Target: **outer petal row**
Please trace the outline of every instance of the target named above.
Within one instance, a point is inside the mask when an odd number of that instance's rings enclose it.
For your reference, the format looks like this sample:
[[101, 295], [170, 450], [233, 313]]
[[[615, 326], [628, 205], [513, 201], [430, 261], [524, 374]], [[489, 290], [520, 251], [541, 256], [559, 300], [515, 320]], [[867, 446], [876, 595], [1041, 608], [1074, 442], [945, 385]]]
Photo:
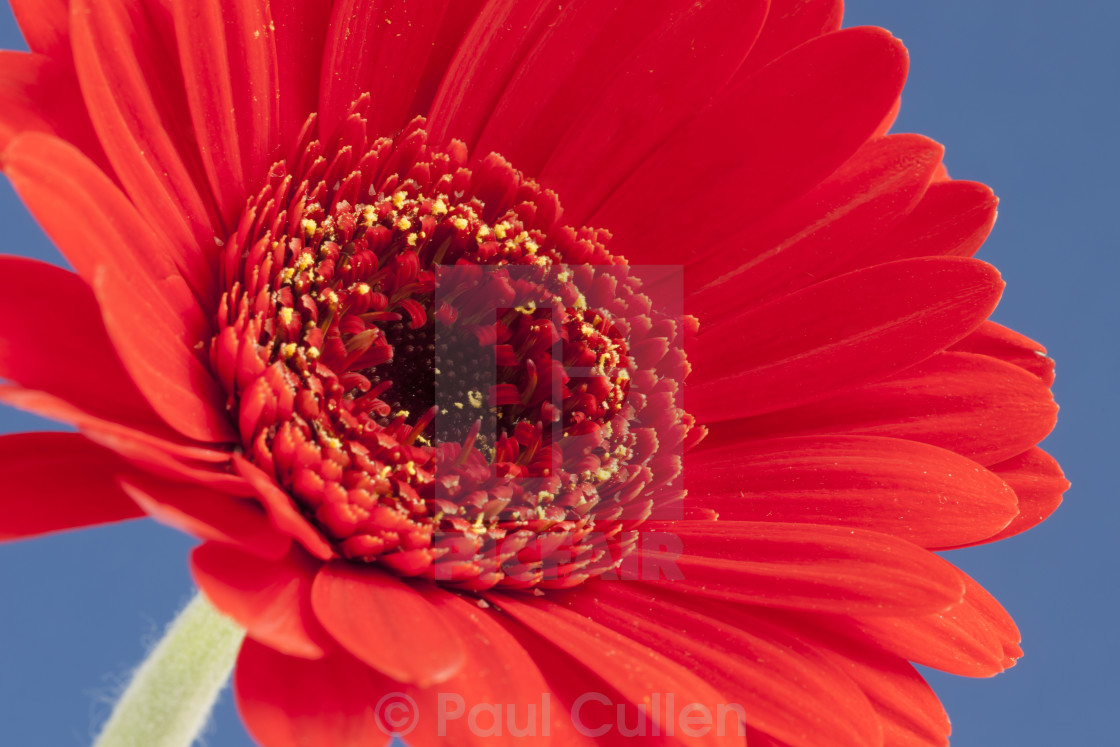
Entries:
[[891, 377], [849, 390], [840, 396], [756, 417], [713, 424], [704, 446], [710, 448], [764, 438], [807, 435], [842, 434], [887, 436], [940, 446], [986, 466], [1026, 451], [1047, 435], [1056, 421], [1057, 408], [1048, 387], [1031, 374], [1014, 365], [989, 356], [945, 351]]
[[1004, 286], [992, 266], [968, 258], [924, 258], [895, 262], [849, 273], [750, 310], [729, 315], [703, 329], [688, 353], [695, 372], [685, 405], [703, 423], [777, 411], [832, 395], [916, 364], [964, 337], [982, 323], [995, 307]]
[[33, 214], [95, 292], [110, 339], [135, 382], [161, 417], [188, 437], [204, 441], [225, 440], [233, 434], [224, 413], [222, 393], [202, 363], [188, 348], [192, 341], [204, 339], [208, 324], [190, 289], [144, 220], [108, 178], [73, 147], [47, 135], [30, 134], [19, 137], [4, 153], [4, 169]]
[[160, 234], [161, 243], [200, 298], [211, 304], [216, 303], [216, 279], [212, 272], [217, 216], [190, 122], [187, 99], [169, 19], [162, 19], [163, 10], [158, 3], [74, 0], [73, 7], [73, 45], [82, 92], [100, 138], [115, 171], [136, 208]]
[[132, 471], [128, 464], [109, 451], [94, 444], [77, 433], [21, 433], [0, 436], [0, 483], [5, 487], [0, 494], [0, 540], [28, 537], [61, 530], [90, 526], [140, 517], [145, 514], [117, 485], [119, 474]]
[[770, 521], [859, 527], [898, 536], [927, 548], [945, 548], [978, 542], [1001, 532], [1018, 514], [1016, 495], [998, 475], [951, 451], [911, 441], [870, 436], [840, 435], [773, 439], [691, 454], [685, 463], [691, 502], [718, 512], [721, 520]]

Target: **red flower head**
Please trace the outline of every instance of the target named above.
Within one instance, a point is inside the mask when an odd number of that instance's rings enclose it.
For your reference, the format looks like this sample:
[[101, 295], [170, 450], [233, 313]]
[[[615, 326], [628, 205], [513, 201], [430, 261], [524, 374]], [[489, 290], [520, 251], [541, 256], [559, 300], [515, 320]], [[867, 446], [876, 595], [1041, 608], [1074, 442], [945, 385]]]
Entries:
[[[565, 746], [642, 735], [652, 743], [690, 741], [802, 746], [945, 745], [949, 720], [910, 661], [969, 676], [996, 674], [1021, 655], [1015, 623], [979, 585], [931, 551], [999, 540], [1037, 524], [1055, 508], [1066, 484], [1055, 462], [1035, 446], [1053, 427], [1052, 366], [1039, 345], [988, 320], [1003, 287], [994, 269], [972, 257], [993, 225], [996, 200], [985, 186], [948, 178], [939, 145], [917, 135], [888, 135], [908, 66], [903, 46], [880, 28], [840, 29], [840, 0], [337, 0], [333, 1], [12, 0], [33, 54], [4, 53], [0, 136], [4, 173], [77, 272], [3, 256], [6, 289], [0, 363], [5, 401], [76, 425], [79, 432], [3, 436], [0, 536], [16, 537], [148, 515], [202, 538], [190, 563], [207, 599], [248, 631], [234, 675], [239, 708], [262, 745], [370, 745], [399, 730], [414, 744], [518, 741], [517, 733]], [[464, 716], [478, 704], [506, 704], [487, 727]]]

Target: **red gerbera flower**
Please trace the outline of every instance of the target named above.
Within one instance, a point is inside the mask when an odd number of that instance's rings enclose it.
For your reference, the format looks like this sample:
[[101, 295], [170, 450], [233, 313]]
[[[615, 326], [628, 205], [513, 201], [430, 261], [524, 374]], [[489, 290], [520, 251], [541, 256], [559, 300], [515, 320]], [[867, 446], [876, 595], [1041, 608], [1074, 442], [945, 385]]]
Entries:
[[[911, 661], [966, 675], [993, 675], [1021, 655], [1015, 623], [980, 586], [931, 551], [994, 541], [1033, 527], [1054, 509], [1066, 484], [1056, 463], [1035, 446], [1053, 427], [1052, 366], [1039, 345], [987, 320], [1002, 290], [996, 270], [972, 257], [993, 225], [996, 200], [985, 186], [948, 178], [938, 145], [918, 135], [888, 135], [906, 73], [906, 50], [881, 28], [840, 29], [840, 0], [455, 1], [12, 0], [33, 54], [4, 53], [0, 116], [4, 172], [77, 273], [18, 257], [0, 257], [6, 288], [0, 364], [5, 401], [75, 424], [80, 432], [3, 436], [0, 534], [10, 538], [149, 515], [204, 539], [191, 556], [194, 577], [208, 600], [248, 631], [234, 675], [239, 707], [251, 733], [265, 746], [378, 744], [394, 725], [414, 744], [501, 742], [525, 735], [564, 745], [622, 740], [727, 742], [757, 745], [944, 745], [949, 721]], [[416, 710], [406, 726], [390, 710], [404, 704]]]

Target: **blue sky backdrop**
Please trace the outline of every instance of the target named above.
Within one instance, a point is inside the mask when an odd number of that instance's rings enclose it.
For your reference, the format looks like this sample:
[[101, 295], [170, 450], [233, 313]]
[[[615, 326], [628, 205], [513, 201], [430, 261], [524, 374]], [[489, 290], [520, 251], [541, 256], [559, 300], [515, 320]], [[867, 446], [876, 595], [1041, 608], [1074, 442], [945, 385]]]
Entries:
[[[995, 319], [1045, 343], [1058, 363], [1057, 398], [1062, 407], [1058, 429], [1045, 445], [1061, 461], [1074, 485], [1061, 509], [1040, 528], [997, 545], [950, 553], [950, 558], [987, 586], [1015, 616], [1023, 632], [1026, 655], [1017, 667], [991, 681], [929, 675], [953, 719], [955, 747], [1094, 745], [1115, 744], [1117, 634], [1116, 553], [1120, 513], [1116, 493], [1118, 400], [1117, 289], [1120, 270], [1117, 229], [1120, 62], [1120, 3], [1104, 0], [1072, 0], [1062, 4], [1030, 0], [849, 0], [845, 25], [875, 24], [891, 29], [911, 49], [911, 73], [896, 131], [922, 132], [947, 145], [950, 174], [991, 184], [1002, 200], [997, 228], [978, 256], [998, 265], [1009, 285]], [[0, 745], [88, 745], [119, 686], [193, 591], [185, 561], [193, 540], [148, 521], [0, 546]], [[62, 262], [3, 181], [0, 185], [0, 251]], [[213, 747], [250, 746], [227, 692], [205, 742]], [[45, 421], [10, 410], [0, 410], [0, 432], [56, 428]], [[5, 4], [0, 13], [0, 48], [24, 46]]]

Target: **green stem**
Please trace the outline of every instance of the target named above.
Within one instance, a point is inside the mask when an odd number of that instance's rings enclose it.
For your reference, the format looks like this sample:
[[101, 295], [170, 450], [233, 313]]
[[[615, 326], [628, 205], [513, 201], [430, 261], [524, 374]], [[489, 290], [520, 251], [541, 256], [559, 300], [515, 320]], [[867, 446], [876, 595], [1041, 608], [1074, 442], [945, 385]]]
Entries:
[[163, 638], [136, 672], [95, 742], [94, 747], [189, 747], [205, 726], [211, 710], [233, 667], [244, 633], [237, 625], [220, 614], [199, 594], [194, 598], [169, 627]]

